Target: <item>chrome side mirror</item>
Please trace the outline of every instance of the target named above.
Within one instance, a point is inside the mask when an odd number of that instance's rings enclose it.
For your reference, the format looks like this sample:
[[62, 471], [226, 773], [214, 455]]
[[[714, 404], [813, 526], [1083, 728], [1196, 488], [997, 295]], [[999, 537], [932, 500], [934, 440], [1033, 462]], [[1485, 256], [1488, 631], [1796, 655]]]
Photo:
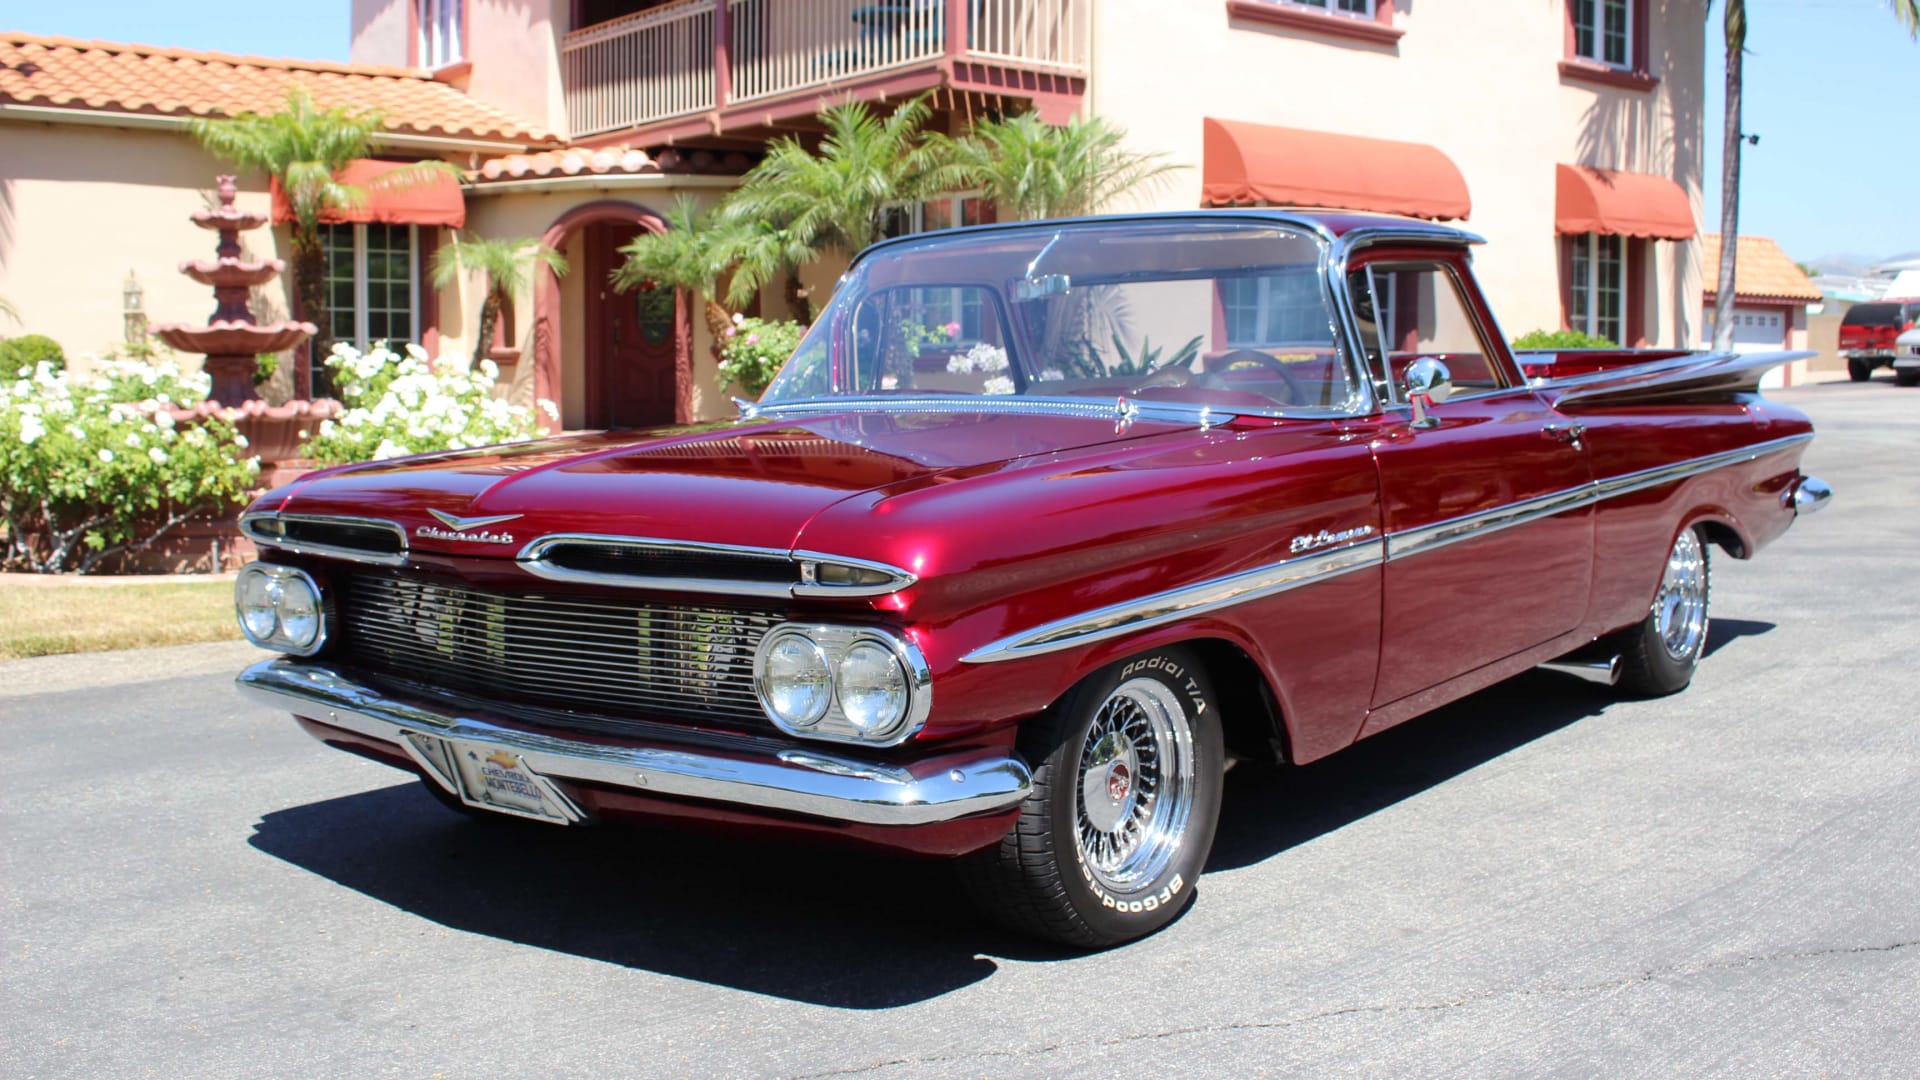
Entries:
[[1447, 400], [1454, 393], [1450, 372], [1444, 363], [1432, 357], [1423, 357], [1414, 361], [1408, 368], [1405, 376], [1406, 388], [1413, 412], [1412, 428], [1429, 429], [1438, 425], [1438, 419], [1428, 415], [1428, 409]]

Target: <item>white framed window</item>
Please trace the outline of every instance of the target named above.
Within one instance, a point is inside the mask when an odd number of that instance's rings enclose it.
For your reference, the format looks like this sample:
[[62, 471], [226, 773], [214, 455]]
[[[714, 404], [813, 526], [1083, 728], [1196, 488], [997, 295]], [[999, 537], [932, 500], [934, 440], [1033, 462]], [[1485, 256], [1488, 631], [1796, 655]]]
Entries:
[[[397, 345], [418, 341], [419, 284], [417, 272], [419, 244], [418, 226], [378, 224], [329, 224], [321, 226], [329, 325], [332, 341], [350, 343], [363, 352], [375, 342], [389, 341]], [[323, 393], [324, 367], [314, 364], [315, 394]]]
[[420, 64], [428, 68], [438, 68], [457, 63], [464, 59], [464, 12], [465, 0], [417, 0], [418, 52]]
[[1591, 233], [1566, 238], [1572, 249], [1568, 318], [1571, 328], [1625, 345], [1625, 315], [1628, 298], [1626, 267], [1626, 237]]
[[1569, 0], [1574, 33], [1575, 55], [1617, 68], [1631, 70], [1636, 65], [1632, 53], [1634, 0]]
[[[995, 221], [992, 205], [975, 192], [923, 202], [888, 206], [883, 212], [881, 235], [887, 239], [929, 231], [987, 223]], [[983, 329], [983, 311], [978, 290], [928, 288], [914, 291], [916, 301], [934, 325], [959, 324], [958, 343], [967, 344], [980, 340]]]
[[1375, 14], [1375, 0], [1283, 0], [1283, 2], [1296, 6], [1312, 8], [1327, 12], [1343, 14], [1372, 19]]

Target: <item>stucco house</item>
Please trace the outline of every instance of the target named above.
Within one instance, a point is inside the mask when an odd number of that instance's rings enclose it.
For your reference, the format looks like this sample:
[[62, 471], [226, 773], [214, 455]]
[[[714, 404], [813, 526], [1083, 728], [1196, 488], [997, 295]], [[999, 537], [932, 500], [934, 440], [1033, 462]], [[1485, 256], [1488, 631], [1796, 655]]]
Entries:
[[[85, 352], [118, 340], [122, 284], [131, 269], [156, 320], [194, 318], [209, 300], [173, 268], [208, 245], [187, 220], [223, 169], [184, 134], [188, 117], [275, 109], [290, 82], [305, 85], [321, 105], [377, 106], [386, 112], [385, 160], [439, 156], [465, 169], [466, 183], [429, 208], [377, 204], [329, 229], [335, 332], [343, 341], [390, 335], [464, 354], [478, 313], [475, 283], [438, 291], [425, 284], [431, 255], [455, 224], [488, 236], [541, 236], [567, 254], [575, 273], [541, 277], [513, 306], [492, 351], [505, 362], [516, 395], [556, 400], [566, 427], [708, 418], [731, 408], [713, 385], [707, 334], [688, 297], [615, 292], [604, 283], [620, 246], [639, 229], [659, 229], [675, 195], [718, 199], [776, 135], [812, 136], [821, 105], [850, 98], [885, 104], [928, 92], [940, 127], [957, 132], [977, 117], [1031, 110], [1050, 121], [1097, 113], [1130, 131], [1130, 143], [1190, 167], [1117, 209], [1289, 204], [1387, 210], [1461, 222], [1489, 239], [1477, 266], [1509, 334], [1570, 325], [1629, 344], [1684, 345], [1699, 337], [1703, 23], [1698, 5], [1674, 0], [1187, 0], [436, 0], [353, 0], [351, 65], [308, 63], [0, 33], [0, 292], [20, 307], [28, 327]], [[901, 231], [985, 220], [992, 210], [962, 194], [900, 210]], [[842, 266], [830, 261], [802, 270], [803, 283], [824, 297]], [[243, 178], [243, 200], [271, 204], [264, 178]]]
[[[1741, 235], [1738, 242], [1733, 318], [1735, 351], [1809, 350], [1809, 307], [1824, 302], [1824, 295], [1807, 275], [1770, 237]], [[1704, 275], [1702, 299], [1703, 309], [1699, 345], [1709, 345], [1715, 333], [1714, 313], [1719, 291], [1720, 233], [1707, 233], [1701, 238]], [[1804, 360], [1786, 366], [1771, 375], [1769, 385], [1791, 385], [1808, 381], [1810, 365]]]

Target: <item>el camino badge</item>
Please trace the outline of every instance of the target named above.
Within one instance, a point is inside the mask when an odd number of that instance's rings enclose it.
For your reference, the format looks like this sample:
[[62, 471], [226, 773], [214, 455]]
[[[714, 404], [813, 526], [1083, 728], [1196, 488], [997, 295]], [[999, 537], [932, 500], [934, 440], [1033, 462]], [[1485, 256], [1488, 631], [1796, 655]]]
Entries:
[[1364, 538], [1373, 534], [1376, 530], [1370, 524], [1335, 532], [1323, 529], [1314, 534], [1305, 534], [1294, 537], [1290, 544], [1290, 553], [1297, 554]]
[[[516, 542], [513, 533], [486, 531], [484, 527], [516, 519], [524, 515], [512, 514], [465, 518], [430, 509], [428, 513], [449, 528], [443, 529], [430, 525], [417, 526], [414, 532], [418, 537], [448, 541], [508, 545]], [[470, 533], [470, 529], [480, 529], [483, 531]]]

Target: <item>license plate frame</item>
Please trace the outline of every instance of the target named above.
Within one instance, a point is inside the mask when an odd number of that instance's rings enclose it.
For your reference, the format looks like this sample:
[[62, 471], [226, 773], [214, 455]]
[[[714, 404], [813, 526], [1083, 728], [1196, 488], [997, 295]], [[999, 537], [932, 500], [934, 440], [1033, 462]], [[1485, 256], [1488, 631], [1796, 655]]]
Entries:
[[408, 751], [430, 772], [430, 782], [439, 782], [465, 804], [483, 810], [561, 825], [576, 824], [585, 818], [576, 805], [546, 777], [531, 768], [520, 753], [495, 744], [450, 737], [409, 732], [404, 735]]

